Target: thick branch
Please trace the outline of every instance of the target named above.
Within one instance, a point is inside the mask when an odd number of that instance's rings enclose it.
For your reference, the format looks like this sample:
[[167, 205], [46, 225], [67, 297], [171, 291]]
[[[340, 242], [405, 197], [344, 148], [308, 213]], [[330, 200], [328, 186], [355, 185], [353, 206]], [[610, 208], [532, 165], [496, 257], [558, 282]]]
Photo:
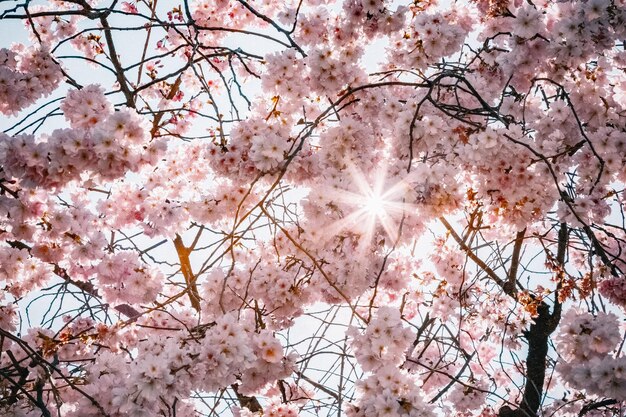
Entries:
[[[548, 304], [543, 301], [539, 303], [537, 310], [538, 314], [529, 330], [523, 333], [528, 342], [528, 351], [526, 361], [526, 381], [522, 400], [518, 409], [513, 410], [507, 406], [503, 407], [499, 410], [499, 417], [536, 417], [541, 404], [546, 371], [546, 362], [549, 345], [549, 336], [557, 328], [561, 315], [561, 304], [556, 293], [553, 310], [551, 314]], [[563, 222], [560, 227], [558, 238], [557, 259], [559, 274], [563, 274], [567, 247], [569, 229]]]
[[187, 290], [192, 307], [197, 311], [201, 311], [200, 298], [196, 283], [196, 277], [193, 273], [189, 259], [190, 249], [184, 246], [182, 239], [177, 233], [174, 243], [180, 261], [181, 271], [187, 285]]
[[232, 384], [231, 387], [235, 393], [240, 404], [241, 408], [247, 408], [251, 413], [259, 412], [263, 413], [263, 409], [260, 404], [256, 397], [252, 396], [251, 397], [240, 394], [238, 388], [238, 384]]
[[516, 236], [511, 262], [511, 265], [508, 276], [508, 280], [506, 284], [508, 290], [514, 292], [516, 291], [516, 287], [517, 273], [519, 266], [521, 250], [523, 243], [526, 229], [524, 228], [523, 230], [518, 232]]
[[596, 402], [592, 402], [583, 406], [580, 412], [579, 413], [579, 417], [583, 417], [584, 416], [591, 411], [604, 407], [617, 404], [619, 402], [614, 399], [608, 399]]

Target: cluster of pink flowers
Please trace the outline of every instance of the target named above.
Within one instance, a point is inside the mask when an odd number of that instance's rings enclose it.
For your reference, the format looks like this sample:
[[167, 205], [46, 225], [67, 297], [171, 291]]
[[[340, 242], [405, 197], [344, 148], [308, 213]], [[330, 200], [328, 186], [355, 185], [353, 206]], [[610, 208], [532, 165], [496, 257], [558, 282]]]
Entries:
[[450, 165], [444, 164], [437, 164], [431, 167], [420, 163], [413, 172], [413, 176], [415, 179], [412, 183], [414, 191], [413, 197], [415, 201], [409, 201], [418, 207], [424, 217], [430, 219], [435, 218], [440, 215], [449, 213], [459, 208], [459, 203], [462, 199], [461, 196], [462, 190], [459, 183], [454, 179], [458, 171]]
[[[242, 308], [242, 300], [246, 297], [252, 297], [261, 309], [267, 312], [266, 327], [278, 330], [292, 325], [295, 319], [304, 313], [303, 305], [311, 304], [318, 300], [320, 287], [324, 286], [323, 278], [314, 275], [312, 280], [309, 274], [312, 269], [310, 264], [298, 259], [299, 254], [295, 253], [284, 236], [280, 235], [272, 242], [260, 242], [258, 247], [248, 253], [237, 251], [233, 255], [240, 259], [247, 258], [247, 264], [256, 265], [253, 269], [244, 270], [238, 267], [227, 272], [221, 268], [216, 268], [209, 272], [201, 288], [201, 293], [203, 300], [203, 313], [208, 317], [219, 317], [223, 311], [237, 311]], [[264, 262], [268, 259], [272, 259], [272, 262]]]
[[24, 249], [10, 248], [4, 248], [0, 253], [0, 280], [6, 284], [8, 293], [16, 297], [21, 297], [30, 292], [41, 288], [48, 283], [52, 275], [52, 269], [49, 265], [37, 258], [30, 255], [28, 251]]
[[605, 396], [622, 401], [626, 399], [626, 357], [622, 355], [615, 357], [613, 353], [621, 339], [620, 328], [615, 315], [611, 313], [598, 313], [594, 316], [588, 313], [581, 313], [572, 308], [562, 318], [560, 330], [556, 338], [560, 352], [564, 360], [557, 368], [563, 380], [575, 388], [585, 390], [591, 394]]
[[387, 416], [408, 416], [412, 417], [423, 416], [435, 416], [422, 399], [422, 393], [416, 379], [405, 370], [399, 368], [406, 358], [407, 351], [413, 342], [414, 335], [411, 330], [403, 326], [400, 313], [395, 307], [380, 307], [375, 315], [370, 321], [364, 333], [359, 333], [357, 329], [351, 328], [348, 332], [352, 340], [351, 345], [358, 362], [365, 371], [370, 372], [369, 376], [357, 383], [357, 388], [361, 395], [347, 410], [347, 414], [352, 417]]
[[397, 366], [401, 364], [405, 357], [406, 351], [413, 341], [413, 335], [412, 331], [402, 325], [401, 316], [397, 308], [389, 307], [380, 307], [373, 319], [369, 322], [365, 331], [363, 334], [358, 334], [354, 328], [351, 330], [352, 342], [351, 346], [357, 359], [365, 371], [372, 372], [385, 365], [392, 365]]
[[337, 42], [344, 42], [348, 39], [355, 39], [359, 37], [361, 32], [369, 39], [377, 37], [381, 35], [393, 35], [404, 28], [408, 7], [402, 5], [393, 10], [392, 3], [386, 0], [355, 0], [343, 2], [343, 9], [345, 13], [345, 17], [339, 26], [335, 30], [334, 36]]
[[21, 44], [15, 44], [9, 49], [4, 48], [0, 49], [0, 113], [7, 115], [15, 115], [21, 110], [34, 103], [38, 99], [49, 95], [56, 89], [62, 78], [61, 68], [45, 48], [32, 47], [28, 48]]
[[451, 55], [460, 49], [466, 37], [472, 28], [473, 22], [468, 10], [463, 7], [459, 7], [442, 13], [415, 13], [410, 23], [410, 33], [393, 32], [392, 41], [388, 50], [389, 60], [393, 67], [411, 67], [423, 70], [430, 62], [435, 62], [444, 57]]
[[60, 107], [63, 112], [65, 117], [74, 129], [83, 129], [87, 130], [94, 127], [103, 122], [109, 116], [113, 113], [113, 105], [105, 98], [104, 91], [99, 85], [91, 84], [79, 90], [71, 90], [63, 100]]
[[456, 412], [460, 414], [467, 413], [467, 415], [473, 415], [472, 411], [477, 410], [484, 406], [488, 391], [486, 384], [477, 384], [474, 386], [470, 386], [456, 383], [447, 397], [447, 400], [452, 406], [449, 412], [451, 413]]
[[[498, 222], [505, 222], [514, 226], [518, 229], [529, 222], [539, 218], [552, 208], [555, 201], [555, 190], [554, 183], [550, 177], [545, 171], [545, 167], [531, 164], [533, 154], [517, 148], [506, 139], [503, 135], [522, 138], [521, 132], [511, 129], [504, 131], [488, 128], [483, 131], [470, 136], [462, 157], [468, 165], [468, 176], [467, 181], [471, 187], [472, 193], [482, 197], [481, 202], [485, 204], [491, 221]], [[516, 153], [516, 158], [509, 158], [514, 148]], [[530, 186], [534, 192], [527, 192]]]
[[[195, 338], [184, 335], [179, 328], [181, 322], [188, 326], [195, 326], [189, 315], [178, 314], [175, 319], [167, 315], [155, 315], [151, 318], [141, 318], [136, 328], [112, 329], [112, 338], [102, 338], [102, 342], [110, 345], [100, 351], [90, 344], [72, 343], [66, 345], [64, 355], [93, 359], [85, 365], [86, 392], [98, 401], [104, 411], [113, 414], [153, 415], [159, 411], [160, 400], [170, 401], [177, 397], [184, 404], [177, 411], [187, 410], [190, 416], [195, 415], [193, 403], [187, 399], [192, 391], [197, 390], [208, 392], [243, 381], [240, 392], [250, 395], [277, 379], [284, 378], [292, 372], [293, 360], [285, 358], [280, 342], [268, 331], [257, 333], [249, 326], [241, 324], [234, 315], [224, 315], [213, 323], [197, 326]], [[100, 410], [86, 397], [79, 394], [67, 396], [68, 417], [100, 416]], [[74, 323], [64, 331], [68, 336], [82, 335], [86, 341], [93, 336], [93, 322], [86, 321], [82, 323]], [[297, 415], [295, 405], [274, 404], [267, 409], [277, 416], [286, 417]], [[45, 343], [40, 329], [33, 334], [33, 345]], [[138, 338], [141, 325], [155, 329], [152, 334]], [[133, 349], [133, 356], [120, 354], [120, 348]], [[254, 377], [249, 374], [255, 374], [257, 385], [253, 387], [248, 381]], [[101, 335], [106, 335], [107, 329], [97, 329]]]
[[265, 91], [275, 91], [279, 97], [288, 97], [294, 93], [294, 88], [297, 88], [298, 80], [302, 79], [306, 68], [304, 62], [298, 58], [294, 50], [289, 49], [278, 53], [268, 54], [265, 58], [265, 75], [262, 79], [262, 85]]
[[102, 291], [104, 297], [108, 302], [113, 303], [147, 304], [156, 299], [156, 297], [164, 282], [164, 277], [161, 272], [142, 263], [135, 252], [119, 252], [103, 259], [98, 265], [96, 270], [99, 287]]
[[608, 298], [612, 302], [622, 307], [626, 307], [626, 278], [623, 276], [616, 277], [612, 276], [606, 278], [599, 282], [598, 287], [600, 294]]
[[285, 159], [287, 152], [292, 146], [287, 128], [283, 123], [266, 123], [261, 120], [250, 120], [250, 123], [242, 122], [231, 133], [231, 137], [226, 147], [213, 145], [209, 153], [213, 155], [210, 160], [215, 171], [221, 173], [226, 173], [237, 176], [251, 176], [263, 172], [274, 172]]
[[298, 357], [294, 351], [285, 356], [281, 342], [268, 330], [263, 330], [249, 338], [251, 345], [256, 356], [256, 360], [242, 373], [241, 378], [240, 392], [246, 395], [256, 395], [265, 391], [276, 381], [289, 377], [293, 372], [295, 368], [295, 362]]
[[[80, 11], [80, 5], [62, 0], [51, 0], [43, 4], [33, 5], [29, 7], [31, 18], [26, 21], [25, 26], [30, 30], [30, 39], [34, 42], [40, 42], [51, 45], [56, 41], [61, 41], [64, 39], [73, 37], [78, 30], [78, 23], [85, 18], [78, 14], [73, 14], [60, 18], [54, 14], [60, 10], [65, 10]], [[87, 4], [95, 5], [96, 1], [92, 0], [88, 0]], [[72, 38], [72, 44], [76, 42], [76, 38]], [[79, 35], [78, 37], [87, 37]]]
[[359, 393], [359, 399], [346, 408], [346, 415], [353, 417], [406, 417], [433, 417], [437, 414], [432, 411], [432, 407], [425, 403], [422, 397], [422, 393], [414, 377], [393, 365], [386, 365], [364, 379], [357, 382], [357, 389]]
[[144, 164], [154, 164], [166, 145], [163, 141], [150, 142], [146, 122], [135, 111], [127, 109], [111, 112], [112, 108], [104, 98], [102, 90], [97, 87], [91, 87], [84, 90], [74, 92], [62, 103], [62, 107], [74, 128], [54, 130], [50, 135], [43, 135], [37, 139], [32, 135], [25, 134], [12, 137], [0, 133], [0, 159], [6, 175], [20, 180], [21, 185], [31, 187], [60, 188], [73, 181], [95, 179], [103, 181], [118, 178], [129, 172], [136, 171]]
[[341, 88], [362, 84], [367, 80], [366, 73], [357, 64], [357, 63], [363, 52], [361, 48], [344, 48], [338, 51], [328, 47], [318, 48], [313, 49], [307, 59], [311, 74], [308, 87], [314, 92], [323, 96], [327, 94], [334, 95], [343, 89]]

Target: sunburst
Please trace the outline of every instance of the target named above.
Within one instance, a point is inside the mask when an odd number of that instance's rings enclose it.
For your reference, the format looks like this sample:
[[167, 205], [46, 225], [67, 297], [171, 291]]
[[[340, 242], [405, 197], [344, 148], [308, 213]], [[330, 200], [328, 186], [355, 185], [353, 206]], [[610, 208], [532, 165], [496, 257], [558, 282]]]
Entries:
[[371, 175], [372, 181], [355, 165], [351, 163], [347, 165], [350, 181], [346, 189], [339, 187], [332, 187], [327, 190], [328, 196], [344, 208], [353, 208], [348, 213], [344, 213], [344, 217], [334, 222], [326, 227], [323, 234], [330, 235], [335, 235], [347, 230], [355, 232], [361, 235], [362, 249], [370, 244], [380, 226], [384, 230], [385, 240], [389, 239], [387, 243], [395, 243], [399, 237], [400, 227], [403, 216], [410, 205], [405, 202], [406, 193], [410, 188], [408, 177], [392, 182], [388, 181], [387, 169], [383, 166]]

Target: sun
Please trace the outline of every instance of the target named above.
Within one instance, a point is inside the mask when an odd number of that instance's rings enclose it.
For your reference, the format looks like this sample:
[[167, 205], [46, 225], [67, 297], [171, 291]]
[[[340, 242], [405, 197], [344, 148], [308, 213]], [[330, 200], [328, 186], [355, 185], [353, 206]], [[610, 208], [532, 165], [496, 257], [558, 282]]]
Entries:
[[372, 194], [364, 198], [363, 209], [369, 214], [378, 218], [383, 217], [386, 213], [385, 205], [385, 201], [381, 195], [377, 194]]
[[383, 233], [386, 243], [391, 244], [395, 243], [399, 236], [401, 223], [407, 206], [404, 202], [408, 184], [405, 179], [398, 180], [394, 178], [390, 179], [386, 169], [382, 167], [366, 175], [354, 163], [349, 163], [346, 168], [349, 180], [346, 185], [328, 190], [328, 196], [344, 208], [344, 217], [340, 220], [333, 222], [328, 228], [331, 235], [342, 233], [347, 230], [355, 232], [361, 235], [361, 241], [367, 247], [377, 233]]

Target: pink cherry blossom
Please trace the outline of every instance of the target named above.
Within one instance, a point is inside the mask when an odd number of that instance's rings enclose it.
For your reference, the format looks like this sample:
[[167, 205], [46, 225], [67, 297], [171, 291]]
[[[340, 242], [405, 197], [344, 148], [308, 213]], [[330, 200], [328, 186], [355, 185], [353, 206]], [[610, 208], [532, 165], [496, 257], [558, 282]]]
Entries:
[[343, 415], [350, 417], [450, 416], [457, 417], [622, 416], [626, 399], [625, 318], [626, 304], [626, 1], [589, 0], [555, 1], [481, 0], [450, 2], [398, 0], [323, 0], [54, 1], [14, 3], [0, 9], [0, 111], [4, 116], [0, 141], [0, 415], [27, 417], [223, 416], [280, 417]]

